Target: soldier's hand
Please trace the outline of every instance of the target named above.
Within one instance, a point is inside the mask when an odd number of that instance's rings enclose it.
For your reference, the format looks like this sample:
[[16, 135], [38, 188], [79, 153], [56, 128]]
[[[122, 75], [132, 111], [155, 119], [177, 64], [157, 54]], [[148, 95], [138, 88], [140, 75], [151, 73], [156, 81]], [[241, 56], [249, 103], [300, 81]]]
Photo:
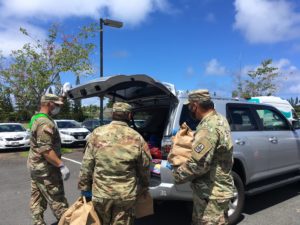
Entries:
[[87, 202], [91, 201], [92, 197], [92, 192], [90, 191], [81, 191], [81, 195], [85, 197]]
[[65, 180], [69, 179], [70, 175], [70, 172], [68, 168], [64, 165], [63, 165], [61, 166], [60, 167], [60, 171], [62, 175], [63, 180]]

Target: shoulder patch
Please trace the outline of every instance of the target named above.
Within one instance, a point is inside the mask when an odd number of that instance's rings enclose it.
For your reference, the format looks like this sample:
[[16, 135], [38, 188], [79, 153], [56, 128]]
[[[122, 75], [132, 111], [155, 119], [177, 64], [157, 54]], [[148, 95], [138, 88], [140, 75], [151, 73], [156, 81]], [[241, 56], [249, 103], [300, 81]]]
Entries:
[[197, 146], [196, 147], [194, 150], [198, 153], [199, 153], [205, 148], [204, 144], [200, 144]]
[[212, 145], [206, 138], [202, 138], [204, 139], [201, 139], [197, 145], [193, 148], [192, 155], [193, 158], [198, 161], [208, 152], [212, 149]]

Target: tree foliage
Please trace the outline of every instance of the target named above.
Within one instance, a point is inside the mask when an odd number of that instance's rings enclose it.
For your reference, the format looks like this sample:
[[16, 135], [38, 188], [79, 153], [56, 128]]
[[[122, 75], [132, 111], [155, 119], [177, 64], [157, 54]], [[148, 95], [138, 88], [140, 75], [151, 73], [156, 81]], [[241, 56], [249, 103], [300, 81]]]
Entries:
[[298, 106], [298, 105], [300, 102], [298, 97], [294, 98], [292, 97], [289, 99], [287, 99], [290, 104], [294, 107]]
[[233, 91], [232, 96], [235, 97], [250, 98], [254, 96], [268, 96], [273, 95], [276, 93], [278, 86], [277, 88], [276, 79], [277, 79], [279, 75], [278, 68], [272, 66], [272, 59], [268, 59], [263, 61], [262, 60], [261, 64], [256, 70], [252, 71], [248, 71], [247, 78], [243, 80], [240, 74], [239, 74], [237, 82], [237, 86], [235, 90]]
[[88, 43], [89, 33], [95, 30], [85, 28], [75, 35], [67, 35], [59, 31], [58, 26], [54, 25], [49, 30], [47, 38], [43, 41], [32, 38], [26, 29], [20, 28], [20, 31], [33, 39], [33, 43], [25, 44], [21, 49], [13, 51], [8, 59], [1, 56], [0, 77], [0, 83], [9, 93], [14, 99], [18, 112], [24, 111], [31, 114], [38, 108], [40, 97], [47, 92], [50, 87], [54, 85], [56, 95], [60, 92], [61, 85], [60, 78], [66, 72], [72, 72], [76, 75], [88, 74], [92, 72], [92, 65], [90, 61], [89, 56], [94, 48], [94, 44]]
[[15, 115], [12, 102], [11, 97], [8, 91], [4, 89], [4, 88], [0, 86], [0, 121], [14, 121], [15, 119]]

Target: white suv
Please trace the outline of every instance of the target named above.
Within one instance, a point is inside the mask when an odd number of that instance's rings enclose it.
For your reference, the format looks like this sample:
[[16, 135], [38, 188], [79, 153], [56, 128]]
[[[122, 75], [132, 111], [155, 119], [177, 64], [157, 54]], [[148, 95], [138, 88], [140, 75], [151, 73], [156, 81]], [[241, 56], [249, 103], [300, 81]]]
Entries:
[[82, 127], [80, 123], [74, 120], [55, 120], [55, 122], [58, 128], [60, 135], [62, 145], [85, 145], [87, 140], [87, 138], [90, 133], [91, 132], [87, 129], [83, 127]]

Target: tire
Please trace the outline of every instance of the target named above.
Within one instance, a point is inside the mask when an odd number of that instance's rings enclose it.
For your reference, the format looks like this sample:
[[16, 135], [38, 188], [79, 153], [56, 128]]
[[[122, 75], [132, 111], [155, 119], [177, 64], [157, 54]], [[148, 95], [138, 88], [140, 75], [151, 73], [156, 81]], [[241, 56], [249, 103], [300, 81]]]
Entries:
[[228, 217], [229, 215], [229, 224], [231, 225], [236, 224], [239, 220], [241, 216], [241, 214], [243, 210], [245, 199], [245, 190], [244, 185], [240, 177], [236, 172], [232, 172], [232, 177], [233, 175], [235, 189], [234, 194], [234, 198], [230, 201], [229, 206]]

